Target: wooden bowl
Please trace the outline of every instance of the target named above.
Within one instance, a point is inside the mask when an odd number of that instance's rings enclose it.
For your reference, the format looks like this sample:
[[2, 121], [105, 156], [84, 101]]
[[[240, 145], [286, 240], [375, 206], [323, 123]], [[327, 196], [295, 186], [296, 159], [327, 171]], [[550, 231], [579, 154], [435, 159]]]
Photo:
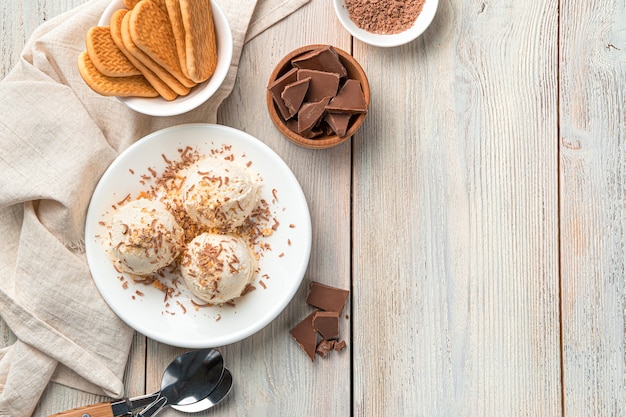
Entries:
[[[312, 139], [304, 137], [295, 132], [288, 127], [279, 112], [273, 99], [271, 92], [267, 89], [266, 96], [266, 100], [269, 113], [274, 124], [287, 139], [301, 146], [312, 149], [321, 149], [333, 147], [345, 141], [355, 134], [362, 124], [365, 119], [367, 113], [358, 114], [352, 117], [345, 136], [340, 138], [337, 134], [329, 135], [323, 135]], [[370, 90], [368, 81], [365, 73], [360, 65], [351, 55], [333, 45], [333, 49], [338, 53], [341, 62], [347, 70], [347, 78], [360, 81], [366, 103], [369, 108], [370, 101]], [[280, 60], [271, 74], [268, 85], [275, 81], [291, 69], [291, 60], [303, 54], [327, 45], [314, 44], [301, 47], [294, 50]]]

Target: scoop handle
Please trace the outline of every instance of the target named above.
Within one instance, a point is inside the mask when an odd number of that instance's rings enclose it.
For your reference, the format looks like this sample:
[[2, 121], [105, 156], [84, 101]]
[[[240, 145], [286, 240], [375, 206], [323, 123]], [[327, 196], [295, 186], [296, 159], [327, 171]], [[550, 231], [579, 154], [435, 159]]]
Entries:
[[48, 416], [49, 417], [82, 417], [86, 416], [91, 417], [113, 417], [112, 407], [110, 402], [103, 402], [105, 403], [100, 403], [68, 410], [66, 411]]

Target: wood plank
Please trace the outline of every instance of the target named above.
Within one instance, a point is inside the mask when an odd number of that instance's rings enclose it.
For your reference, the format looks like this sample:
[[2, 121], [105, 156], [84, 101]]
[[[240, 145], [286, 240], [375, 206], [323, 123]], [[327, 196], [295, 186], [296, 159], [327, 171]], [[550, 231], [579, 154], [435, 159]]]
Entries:
[[354, 54], [371, 76], [372, 106], [362, 131], [354, 138], [353, 191], [353, 289], [354, 377], [354, 414], [358, 416], [398, 415], [427, 416], [479, 415], [484, 416], [524, 415], [561, 416], [559, 317], [557, 147], [557, 10], [555, 2], [505, 0], [497, 2], [441, 2], [434, 23], [418, 41], [395, 49], [376, 49], [355, 41]]
[[561, 52], [560, 72], [561, 86], [561, 136], [560, 140], [562, 288], [563, 296], [563, 347], [565, 411], [566, 416], [607, 416], [626, 415], [626, 339], [624, 333], [626, 322], [626, 281], [624, 248], [626, 244], [625, 202], [626, 172], [626, 6], [622, 0], [586, 3], [566, 2], [562, 4], [560, 24]]

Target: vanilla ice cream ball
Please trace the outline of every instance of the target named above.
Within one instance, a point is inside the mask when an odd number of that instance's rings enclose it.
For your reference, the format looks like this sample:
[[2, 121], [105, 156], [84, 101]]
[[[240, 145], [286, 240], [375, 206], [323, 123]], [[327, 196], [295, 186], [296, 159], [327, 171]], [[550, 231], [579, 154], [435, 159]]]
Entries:
[[211, 304], [222, 304], [240, 296], [247, 286], [253, 281], [256, 271], [256, 259], [253, 252], [243, 240], [236, 236], [207, 233], [203, 233], [194, 238], [189, 244], [181, 259], [181, 269], [182, 275], [188, 287], [196, 297]]
[[233, 162], [206, 156], [187, 169], [187, 175], [182, 192], [182, 199], [184, 207], [189, 217], [201, 225], [210, 228], [216, 228], [222, 231], [229, 231], [243, 224], [255, 207], [258, 201], [258, 184], [251, 177], [247, 171]]
[[118, 208], [113, 215], [110, 221], [107, 238], [108, 242], [107, 250], [118, 270], [137, 275], [145, 275], [153, 273], [171, 263], [182, 250], [184, 243], [184, 232], [163, 203], [143, 198], [128, 203]]

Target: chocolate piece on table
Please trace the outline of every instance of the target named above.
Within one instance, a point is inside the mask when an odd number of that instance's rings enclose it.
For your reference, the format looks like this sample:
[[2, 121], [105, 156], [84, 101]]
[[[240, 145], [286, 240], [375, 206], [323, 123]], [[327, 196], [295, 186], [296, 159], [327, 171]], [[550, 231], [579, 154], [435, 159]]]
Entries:
[[345, 340], [342, 340], [338, 342], [335, 342], [333, 347], [335, 351], [339, 351], [343, 350], [346, 346], [346, 344]]
[[316, 312], [314, 311], [290, 330], [290, 333], [295, 340], [304, 351], [308, 355], [312, 361], [314, 361], [317, 342], [317, 334], [313, 326], [313, 318]]
[[327, 112], [324, 117], [325, 120], [335, 134], [340, 137], [344, 137], [347, 132], [350, 119], [353, 114], [345, 113], [337, 113]]
[[325, 339], [329, 339], [338, 337], [339, 333], [339, 313], [332, 311], [319, 311], [314, 314], [313, 320], [313, 326], [318, 333]]
[[341, 62], [338, 53], [330, 46], [323, 46], [319, 48], [307, 53], [294, 58], [291, 62], [294, 67], [305, 69], [311, 69], [321, 71], [337, 73], [342, 77], [347, 77], [347, 70]]
[[289, 111], [289, 118], [290, 118], [297, 114], [300, 107], [304, 100], [304, 98], [309, 87], [310, 78], [305, 78], [287, 85], [281, 93], [281, 97], [285, 105]]
[[325, 340], [325, 339], [320, 341], [316, 348], [316, 351], [320, 356], [325, 357], [330, 351], [334, 350], [335, 345], [335, 341], [333, 340]]
[[296, 81], [297, 81], [297, 75], [298, 69], [292, 67], [292, 69], [276, 80], [270, 84], [269, 84], [267, 88], [271, 92], [273, 99], [276, 104], [283, 119], [287, 120], [289, 117], [289, 110], [286, 106], [282, 98], [281, 99], [281, 94], [286, 86]]
[[361, 85], [360, 81], [351, 79], [348, 79], [334, 98], [330, 102], [326, 109], [330, 112], [354, 114], [367, 112], [367, 107]]
[[306, 301], [307, 304], [321, 309], [325, 311], [334, 311], [340, 316], [349, 293], [349, 291], [330, 286], [316, 282], [311, 282], [309, 292]]
[[322, 100], [310, 103], [304, 103], [300, 108], [298, 115], [298, 133], [306, 137], [316, 125], [322, 117], [324, 113], [326, 105], [329, 103], [330, 97], [324, 97]]
[[311, 78], [308, 90], [305, 97], [305, 101], [310, 102], [315, 102], [327, 97], [334, 97], [337, 93], [339, 85], [340, 77], [338, 74], [314, 70], [304, 69], [297, 69], [297, 79], [300, 80], [307, 78]]

